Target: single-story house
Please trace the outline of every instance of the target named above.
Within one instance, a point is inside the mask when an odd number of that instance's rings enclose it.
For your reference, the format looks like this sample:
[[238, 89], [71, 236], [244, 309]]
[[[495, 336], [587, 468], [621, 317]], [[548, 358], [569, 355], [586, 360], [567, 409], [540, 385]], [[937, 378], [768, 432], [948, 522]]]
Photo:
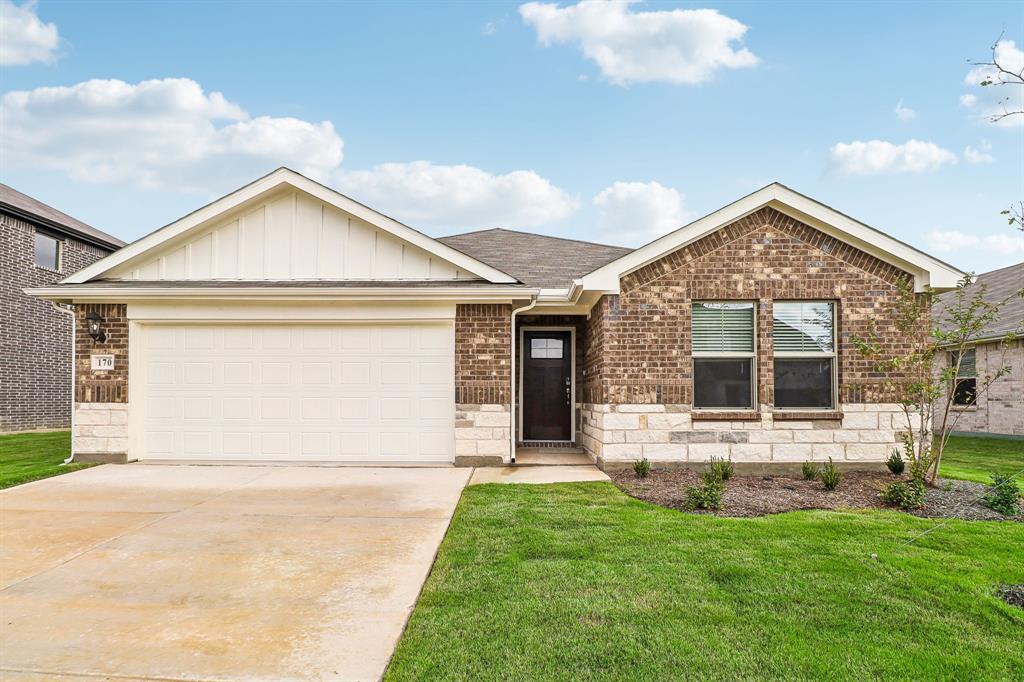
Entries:
[[37, 296], [74, 305], [78, 315], [75, 456], [127, 460], [399, 462], [473, 464], [514, 461], [517, 445], [579, 445], [601, 466], [621, 466], [644, 456], [653, 462], [685, 464], [725, 455], [738, 462], [789, 463], [830, 458], [847, 465], [882, 462], [905, 426], [869, 363], [858, 355], [849, 339], [875, 323], [885, 345], [903, 342], [884, 310], [903, 280], [918, 289], [954, 287], [961, 271], [778, 183], [770, 185], [635, 250], [502, 230], [490, 230], [434, 239], [288, 169], [280, 169], [148, 235], [56, 285], [31, 290]]
[[[1024, 299], [1016, 295], [1024, 286], [1024, 262], [979, 275], [964, 293], [970, 298], [983, 289], [983, 299], [990, 304], [1004, 304], [997, 319], [991, 321], [973, 337], [977, 340], [965, 351], [955, 383], [949, 419], [956, 433], [1017, 436], [1024, 437]], [[956, 292], [949, 292], [937, 298], [933, 316], [940, 328], [952, 329], [944, 310], [955, 303]], [[1011, 370], [992, 382], [987, 391], [976, 394], [978, 379], [993, 376], [1003, 367]], [[939, 360], [939, 366], [944, 369], [955, 363], [955, 350], [950, 349]], [[936, 406], [934, 423], [940, 423], [946, 404], [944, 400]], [[1015, 334], [1014, 340], [1007, 340], [1008, 334]]]
[[73, 321], [69, 311], [57, 309], [47, 301], [25, 295], [24, 288], [52, 285], [123, 246], [124, 242], [7, 185], [0, 183], [0, 310], [4, 327], [0, 333], [0, 433], [35, 430], [66, 429], [70, 426], [72, 410], [72, 366], [71, 353]]

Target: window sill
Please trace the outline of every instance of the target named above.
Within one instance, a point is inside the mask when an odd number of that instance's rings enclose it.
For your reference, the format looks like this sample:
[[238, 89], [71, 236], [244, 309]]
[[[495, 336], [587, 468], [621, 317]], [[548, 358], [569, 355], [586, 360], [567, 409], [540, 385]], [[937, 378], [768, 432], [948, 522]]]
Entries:
[[702, 410], [698, 409], [691, 412], [691, 417], [692, 421], [760, 421], [761, 417], [759, 411], [749, 410], [735, 410], [731, 411], [711, 410]]
[[60, 270], [51, 268], [41, 265], [34, 263], [34, 268], [41, 270], [51, 273], [56, 274], [62, 274]]
[[801, 411], [789, 410], [783, 411], [772, 411], [774, 421], [801, 421], [824, 420], [843, 420], [843, 412], [832, 410], [807, 410]]
[[952, 405], [951, 409], [958, 412], [976, 412], [978, 409], [977, 405]]

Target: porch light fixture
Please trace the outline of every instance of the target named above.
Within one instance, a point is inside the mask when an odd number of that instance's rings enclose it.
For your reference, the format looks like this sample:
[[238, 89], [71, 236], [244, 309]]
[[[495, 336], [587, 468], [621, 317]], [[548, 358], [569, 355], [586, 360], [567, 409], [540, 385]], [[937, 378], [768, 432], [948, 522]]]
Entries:
[[95, 311], [91, 311], [86, 317], [89, 333], [93, 340], [99, 343], [104, 343], [106, 340], [106, 335], [101, 326], [104, 321], [102, 317]]

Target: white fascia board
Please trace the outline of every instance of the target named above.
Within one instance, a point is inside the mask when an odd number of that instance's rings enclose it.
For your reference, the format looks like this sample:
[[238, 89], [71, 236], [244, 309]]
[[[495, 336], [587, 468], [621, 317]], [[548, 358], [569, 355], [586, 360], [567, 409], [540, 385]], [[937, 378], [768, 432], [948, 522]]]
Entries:
[[383, 230], [492, 283], [516, 283], [516, 279], [496, 269], [368, 207], [342, 194], [287, 168], [281, 168], [159, 229], [64, 279], [63, 284], [83, 283], [99, 277], [113, 268], [138, 257], [156, 247], [286, 185], [307, 193], [378, 228]]
[[486, 288], [482, 287], [463, 288], [455, 287], [433, 288], [359, 287], [163, 287], [99, 287], [95, 286], [77, 287], [64, 286], [23, 289], [27, 295], [48, 300], [67, 302], [81, 302], [175, 300], [210, 300], [261, 301], [274, 300], [307, 301], [339, 300], [352, 301], [450, 301], [466, 303], [479, 302], [509, 302], [533, 298], [540, 293], [538, 289], [510, 289], [503, 287]]
[[662, 237], [584, 276], [581, 283], [586, 290], [618, 294], [620, 278], [662, 257], [766, 206], [770, 206], [858, 248], [914, 275], [916, 292], [929, 286], [936, 289], [952, 289], [964, 274], [956, 268], [780, 184], [774, 183]]

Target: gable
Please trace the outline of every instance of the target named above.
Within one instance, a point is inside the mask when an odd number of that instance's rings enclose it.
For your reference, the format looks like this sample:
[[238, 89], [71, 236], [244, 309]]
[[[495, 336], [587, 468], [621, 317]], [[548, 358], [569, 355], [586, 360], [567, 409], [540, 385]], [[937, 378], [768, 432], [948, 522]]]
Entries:
[[168, 280], [279, 280], [438, 280], [477, 279], [476, 275], [337, 208], [300, 191], [284, 191], [217, 221], [211, 226], [188, 234], [108, 272], [104, 278], [153, 281]]
[[517, 283], [513, 277], [289, 169], [283, 167], [187, 215], [65, 279], [61, 284], [80, 284], [99, 279], [150, 281], [252, 280], [257, 281], [407, 281], [480, 280], [497, 284]]

